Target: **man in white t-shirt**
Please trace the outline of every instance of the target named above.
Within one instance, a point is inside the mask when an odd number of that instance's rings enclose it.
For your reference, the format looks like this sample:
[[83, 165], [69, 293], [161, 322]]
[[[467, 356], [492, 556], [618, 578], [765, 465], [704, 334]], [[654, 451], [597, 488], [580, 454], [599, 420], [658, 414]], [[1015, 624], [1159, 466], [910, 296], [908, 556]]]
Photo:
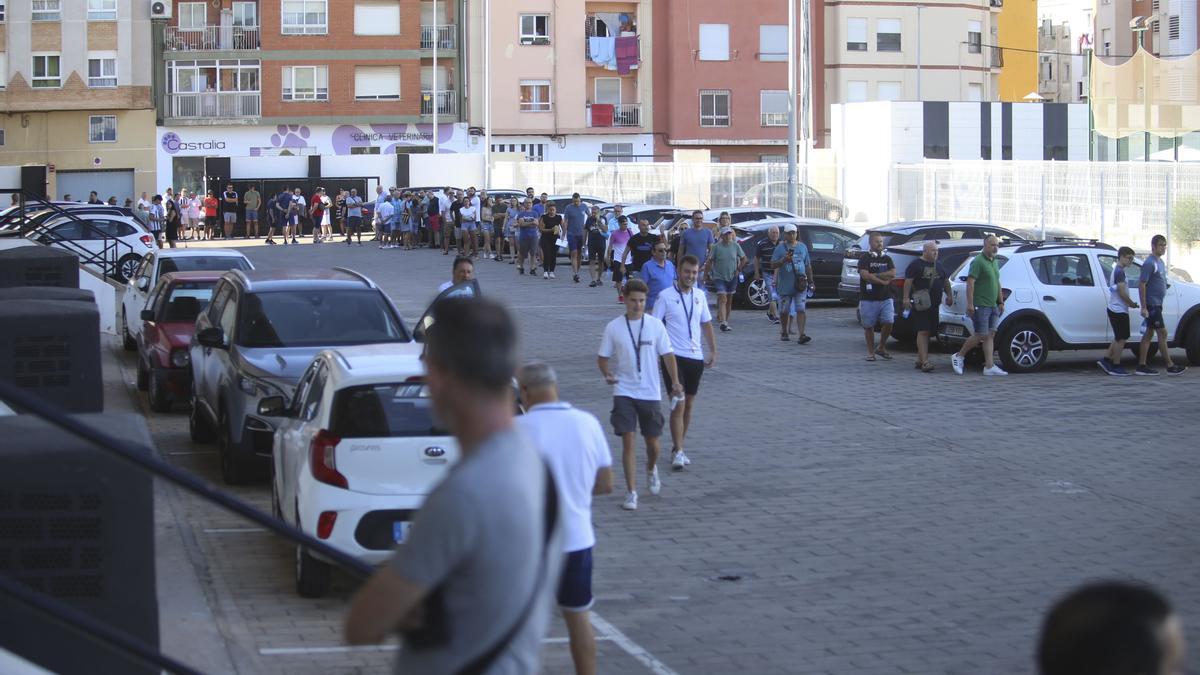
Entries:
[[610, 420], [615, 433], [622, 438], [622, 456], [627, 492], [622, 508], [635, 511], [638, 503], [635, 474], [635, 433], [640, 430], [646, 444], [648, 481], [651, 494], [658, 495], [661, 487], [656, 465], [660, 449], [659, 439], [662, 433], [661, 392], [658, 358], [662, 357], [664, 367], [675, 385], [671, 391], [672, 396], [682, 396], [683, 390], [679, 380], [671, 342], [660, 319], [645, 315], [645, 304], [649, 289], [639, 278], [626, 282], [624, 298], [626, 313], [610, 322], [604, 332], [598, 354], [598, 367], [606, 382], [613, 386], [614, 401]]
[[[694, 403], [705, 368], [711, 368], [715, 362], [717, 350], [711, 315], [705, 292], [695, 286], [700, 263], [695, 256], [685, 255], [681, 260], [677, 279], [672, 288], [664, 290], [660, 293], [653, 309], [653, 316], [663, 321], [672, 344], [677, 368], [685, 396], [681, 406], [679, 400], [671, 407], [670, 426], [672, 441], [672, 468], [678, 472], [691, 463], [684, 451], [684, 443], [691, 420]], [[675, 382], [663, 367], [669, 389]], [[708, 346], [707, 357], [701, 345], [702, 334]]]
[[523, 432], [548, 465], [559, 490], [559, 507], [564, 531], [563, 550], [566, 555], [557, 592], [557, 601], [567, 626], [571, 652], [576, 674], [596, 672], [596, 646], [588, 614], [594, 602], [592, 591], [592, 558], [596, 541], [591, 515], [592, 495], [611, 494], [613, 487], [611, 454], [600, 423], [594, 416], [559, 400], [556, 375], [553, 369], [545, 363], [530, 363], [518, 370], [521, 400], [528, 406], [526, 414], [516, 419], [516, 428]]

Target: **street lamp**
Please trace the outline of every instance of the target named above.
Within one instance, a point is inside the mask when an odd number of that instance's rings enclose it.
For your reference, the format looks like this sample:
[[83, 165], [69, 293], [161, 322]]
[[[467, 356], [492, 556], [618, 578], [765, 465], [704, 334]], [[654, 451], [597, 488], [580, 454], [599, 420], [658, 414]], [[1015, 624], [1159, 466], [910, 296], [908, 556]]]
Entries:
[[[1143, 53], [1141, 57], [1143, 61], [1143, 80], [1142, 84], [1143, 92], [1144, 134], [1144, 161], [1150, 161], [1150, 113], [1148, 67], [1147, 53]], [[1132, 18], [1129, 24], [1130, 30], [1138, 36], [1138, 44], [1140, 51], [1145, 52], [1145, 34], [1149, 27], [1149, 17], [1142, 16]]]

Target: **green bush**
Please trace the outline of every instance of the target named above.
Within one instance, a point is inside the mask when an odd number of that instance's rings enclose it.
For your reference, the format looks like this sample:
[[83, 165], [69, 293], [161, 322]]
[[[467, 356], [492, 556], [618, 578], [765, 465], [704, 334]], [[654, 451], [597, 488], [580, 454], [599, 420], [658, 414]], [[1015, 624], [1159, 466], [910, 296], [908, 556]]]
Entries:
[[1200, 240], [1200, 199], [1181, 199], [1175, 203], [1172, 213], [1172, 234], [1176, 242], [1185, 247], [1190, 248]]

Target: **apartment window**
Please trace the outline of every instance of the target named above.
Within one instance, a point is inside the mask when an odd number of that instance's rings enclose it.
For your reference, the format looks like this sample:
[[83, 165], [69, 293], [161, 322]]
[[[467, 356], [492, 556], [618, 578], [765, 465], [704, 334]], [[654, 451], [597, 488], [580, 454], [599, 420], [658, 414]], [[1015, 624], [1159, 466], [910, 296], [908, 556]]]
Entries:
[[762, 90], [760, 94], [760, 125], [765, 127], [774, 126], [788, 126], [788, 92], [784, 90]]
[[519, 40], [522, 45], [546, 45], [550, 44], [549, 30], [550, 26], [550, 16], [546, 14], [521, 14], [520, 19], [520, 31]]
[[5, 144], [5, 131], [4, 129], [0, 129], [0, 147], [4, 146]]
[[620, 105], [622, 102], [622, 78], [616, 77], [597, 77], [594, 81], [594, 94], [593, 103], [602, 104], [609, 104]]
[[3, 22], [5, 19], [5, 3], [0, 0], [0, 22]]
[[258, 28], [257, 7], [257, 2], [246, 2], [234, 2], [232, 6], [233, 12], [233, 25], [238, 27], [253, 28]]
[[400, 35], [400, 6], [398, 0], [356, 0], [354, 7], [354, 35], [372, 35], [395, 36]]
[[206, 26], [206, 9], [207, 3], [203, 2], [183, 2], [178, 5], [179, 12], [178, 23], [179, 30], [184, 31], [194, 31], [203, 30]]
[[787, 25], [760, 25], [760, 34], [759, 61], [786, 61], [788, 53]]
[[399, 100], [401, 92], [401, 75], [399, 66], [357, 66], [355, 70], [355, 100]]
[[33, 21], [61, 21], [61, 0], [32, 0], [32, 12], [31, 17]]
[[601, 152], [604, 161], [615, 162], [631, 162], [634, 160], [633, 153], [633, 143], [602, 143]]
[[981, 54], [982, 44], [982, 25], [980, 21], [974, 20], [968, 21], [967, 44], [967, 49], [968, 53], [977, 54]]
[[520, 112], [548, 112], [552, 111], [551, 84], [549, 80], [521, 80], [520, 85]]
[[700, 127], [730, 127], [730, 98], [731, 92], [727, 90], [700, 90]]
[[876, 50], [882, 52], [901, 52], [901, 20], [897, 19], [877, 19], [877, 29]]
[[381, 149], [377, 146], [354, 146], [350, 148], [350, 155], [381, 155]]
[[32, 58], [33, 64], [32, 88], [54, 88], [61, 87], [60, 54], [34, 54]]
[[7, 52], [0, 52], [0, 91], [4, 90], [7, 86], [8, 76]]
[[1181, 32], [1180, 25], [1180, 15], [1173, 15], [1168, 17], [1168, 40], [1179, 40]]
[[328, 101], [328, 71], [326, 66], [291, 66], [282, 68], [282, 100], [287, 101]]
[[1051, 58], [1043, 56], [1041, 59], [1041, 79], [1044, 81], [1048, 81], [1053, 79], [1053, 64]]
[[781, 164], [787, 162], [787, 156], [779, 154], [767, 154], [763, 155], [760, 155], [760, 162], [770, 164]]
[[862, 102], [867, 100], [868, 81], [847, 81], [846, 94], [846, 102]]
[[699, 24], [699, 60], [728, 61], [730, 57], [729, 42], [729, 24]]
[[282, 18], [281, 33], [287, 35], [320, 34], [327, 34], [327, 0], [282, 0]]
[[897, 81], [880, 81], [877, 85], [877, 99], [883, 101], [898, 101], [903, 99], [903, 87], [901, 82]]
[[116, 142], [117, 138], [116, 133], [116, 116], [112, 115], [95, 115], [89, 117], [89, 143], [109, 143]]
[[1112, 33], [1112, 29], [1108, 28], [1104, 28], [1101, 32], [1101, 55], [1107, 56], [1111, 56]]
[[983, 87], [981, 83], [968, 83], [967, 88], [967, 101], [978, 102], [983, 101]]
[[109, 88], [117, 86], [117, 65], [116, 54], [111, 52], [88, 52], [88, 86], [92, 88]]
[[852, 18], [847, 18], [847, 40], [846, 47], [847, 51], [860, 51], [864, 52], [868, 51], [868, 27], [866, 18]]
[[87, 17], [89, 21], [115, 21], [117, 18], [117, 0], [88, 0], [88, 12]]

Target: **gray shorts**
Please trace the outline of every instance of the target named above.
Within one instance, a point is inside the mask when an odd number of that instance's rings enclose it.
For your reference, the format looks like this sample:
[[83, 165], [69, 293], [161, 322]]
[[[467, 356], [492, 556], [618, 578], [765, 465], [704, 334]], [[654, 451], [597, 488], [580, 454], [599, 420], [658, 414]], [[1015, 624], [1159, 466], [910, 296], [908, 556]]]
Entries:
[[894, 309], [893, 302], [891, 298], [884, 300], [860, 300], [858, 307], [861, 325], [866, 329], [873, 329], [878, 324], [894, 324]]
[[237, 215], [236, 212], [232, 212], [226, 211], [223, 215], [224, 222], [229, 223], [235, 223], [237, 219]]
[[661, 411], [661, 403], [656, 400], [644, 400], [623, 396], [615, 396], [613, 400], [613, 407], [611, 412], [610, 421], [616, 435], [620, 436], [626, 433], [635, 433], [640, 429], [642, 436], [649, 438], [657, 438], [661, 436], [664, 424], [664, 417]]
[[975, 307], [973, 317], [973, 329], [975, 334], [985, 335], [996, 332], [1001, 315], [997, 307]]
[[537, 248], [538, 242], [538, 238], [527, 236], [518, 236], [517, 240], [518, 248], [518, 256], [523, 257], [532, 256]]

